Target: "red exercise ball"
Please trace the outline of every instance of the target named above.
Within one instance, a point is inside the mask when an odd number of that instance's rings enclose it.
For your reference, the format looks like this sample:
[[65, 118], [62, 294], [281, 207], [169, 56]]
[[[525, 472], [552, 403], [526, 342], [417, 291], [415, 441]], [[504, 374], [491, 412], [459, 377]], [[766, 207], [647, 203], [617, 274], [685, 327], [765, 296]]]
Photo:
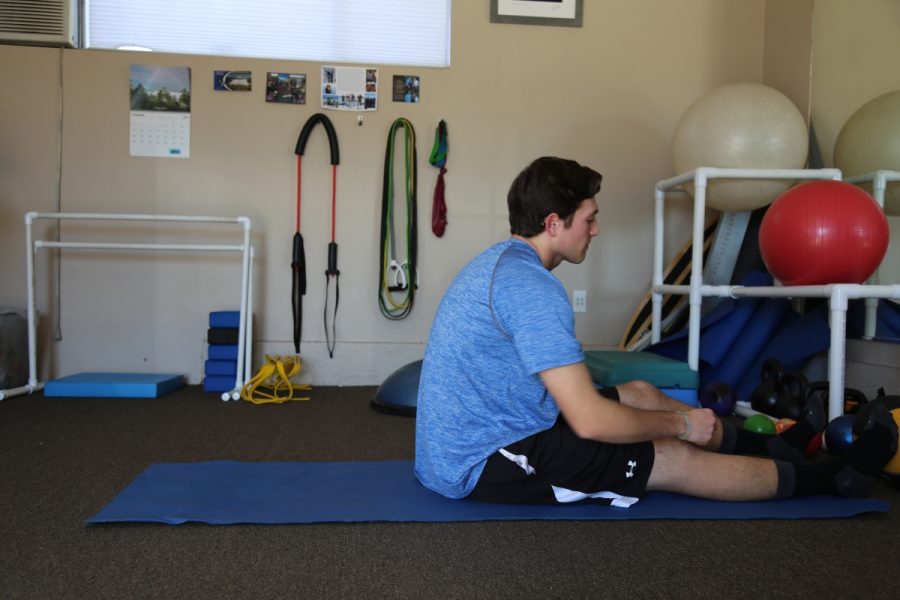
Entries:
[[872, 197], [860, 188], [846, 182], [830, 180], [818, 180], [799, 184], [781, 194], [769, 207], [762, 220], [759, 233], [759, 245], [762, 259], [772, 275], [785, 285], [820, 285], [832, 283], [862, 283], [874, 273], [886, 254], [889, 238], [889, 226], [883, 211]]

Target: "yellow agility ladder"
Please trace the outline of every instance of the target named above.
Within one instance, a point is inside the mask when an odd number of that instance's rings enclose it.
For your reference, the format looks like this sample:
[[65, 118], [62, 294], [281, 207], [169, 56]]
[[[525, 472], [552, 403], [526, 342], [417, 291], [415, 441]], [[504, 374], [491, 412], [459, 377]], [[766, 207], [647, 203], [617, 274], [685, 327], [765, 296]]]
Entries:
[[301, 371], [302, 363], [299, 356], [282, 357], [266, 355], [264, 364], [259, 370], [243, 387], [241, 391], [241, 397], [245, 400], [256, 404], [273, 403], [280, 404], [291, 400], [304, 401], [310, 400], [309, 396], [299, 396], [300, 390], [308, 390], [312, 387], [308, 384], [296, 384], [291, 382], [291, 378]]

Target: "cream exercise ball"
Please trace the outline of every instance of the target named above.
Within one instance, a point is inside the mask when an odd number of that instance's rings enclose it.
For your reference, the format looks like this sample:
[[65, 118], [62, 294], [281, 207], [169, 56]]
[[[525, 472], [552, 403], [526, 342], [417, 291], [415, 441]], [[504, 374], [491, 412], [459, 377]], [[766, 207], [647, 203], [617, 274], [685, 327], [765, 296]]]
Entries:
[[[696, 101], [684, 114], [676, 129], [673, 146], [673, 160], [676, 173], [681, 174], [700, 167], [779, 169], [800, 169], [804, 167], [808, 153], [808, 131], [805, 120], [793, 102], [782, 93], [770, 87], [754, 83], [736, 83], [717, 88]], [[724, 211], [739, 211], [752, 210], [769, 204], [794, 182], [787, 180], [734, 180], [721, 179], [709, 181], [706, 202], [708, 207]]]
[[[834, 165], [842, 171], [844, 178], [861, 175], [880, 170], [900, 171], [900, 91], [894, 91], [882, 95], [866, 103], [853, 113], [841, 129], [837, 138], [834, 150]], [[895, 182], [888, 185], [884, 197], [886, 214], [900, 215], [900, 183]], [[872, 186], [866, 186], [870, 192]]]

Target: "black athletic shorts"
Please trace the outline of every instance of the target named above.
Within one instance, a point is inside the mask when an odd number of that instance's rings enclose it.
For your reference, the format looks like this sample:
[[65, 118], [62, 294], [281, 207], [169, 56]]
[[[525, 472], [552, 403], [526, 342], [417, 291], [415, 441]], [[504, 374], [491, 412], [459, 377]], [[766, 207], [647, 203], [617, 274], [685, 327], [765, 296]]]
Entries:
[[[644, 494], [655, 456], [653, 443], [613, 444], [578, 438], [561, 414], [551, 428], [502, 448], [490, 456], [476, 486], [467, 498], [479, 501], [502, 503], [531, 503], [552, 504], [582, 502], [592, 502], [624, 507], [634, 504]], [[602, 395], [619, 399], [613, 388], [601, 390]]]

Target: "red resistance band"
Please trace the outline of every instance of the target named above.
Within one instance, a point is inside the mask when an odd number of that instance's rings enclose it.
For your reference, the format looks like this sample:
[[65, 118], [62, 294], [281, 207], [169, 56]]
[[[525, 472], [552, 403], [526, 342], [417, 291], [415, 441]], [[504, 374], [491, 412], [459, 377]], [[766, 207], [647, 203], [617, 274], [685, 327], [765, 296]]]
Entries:
[[[294, 244], [294, 258], [292, 264], [292, 270], [294, 274], [294, 284], [292, 292], [292, 300], [294, 308], [294, 338], [295, 350], [299, 352], [300, 335], [302, 327], [302, 301], [301, 296], [305, 295], [306, 287], [305, 259], [301, 229], [301, 206], [302, 158], [308, 138], [316, 125], [321, 123], [328, 137], [332, 170], [332, 193], [331, 240], [328, 246], [328, 264], [325, 272], [326, 280], [325, 325], [326, 343], [331, 357], [333, 357], [335, 342], [335, 323], [339, 300], [339, 287], [338, 280], [340, 273], [337, 266], [337, 245], [335, 240], [336, 222], [336, 170], [339, 163], [339, 146], [335, 130], [330, 120], [324, 114], [318, 113], [310, 117], [304, 125], [298, 138], [295, 150], [297, 157], [297, 181], [296, 224]], [[328, 286], [332, 276], [335, 280], [335, 291], [334, 316], [332, 320], [332, 334], [329, 339], [327, 307], [328, 303]]]

